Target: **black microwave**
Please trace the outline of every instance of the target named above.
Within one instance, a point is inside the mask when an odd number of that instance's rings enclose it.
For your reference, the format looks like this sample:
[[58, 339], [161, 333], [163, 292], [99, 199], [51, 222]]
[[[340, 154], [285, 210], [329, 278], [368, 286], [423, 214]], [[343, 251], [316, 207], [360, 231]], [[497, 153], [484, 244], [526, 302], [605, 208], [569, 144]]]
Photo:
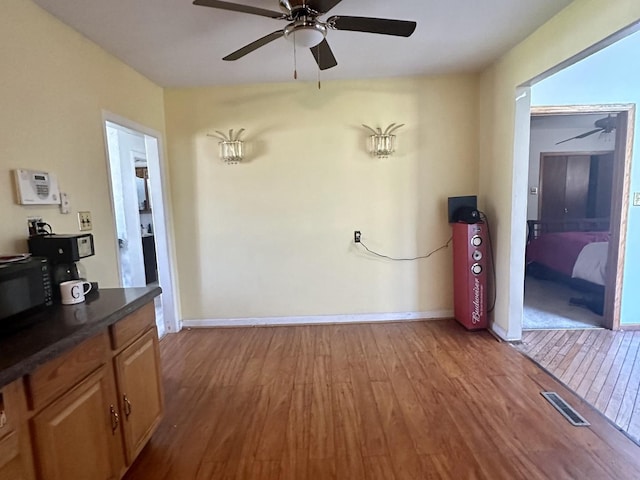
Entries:
[[17, 262], [0, 264], [0, 330], [4, 330], [12, 320], [20, 318], [39, 308], [53, 304], [52, 287], [48, 261], [45, 257], [31, 257]]

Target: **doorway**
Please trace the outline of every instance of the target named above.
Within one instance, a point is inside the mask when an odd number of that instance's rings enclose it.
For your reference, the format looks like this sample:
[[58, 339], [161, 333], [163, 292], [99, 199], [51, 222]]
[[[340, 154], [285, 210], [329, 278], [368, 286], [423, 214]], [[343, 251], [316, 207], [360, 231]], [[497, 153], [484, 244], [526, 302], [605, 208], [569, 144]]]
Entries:
[[[592, 326], [618, 329], [620, 324], [620, 299], [624, 260], [624, 240], [626, 236], [625, 201], [629, 187], [627, 174], [631, 164], [631, 138], [628, 130], [629, 118], [634, 112], [634, 105], [584, 105], [586, 106], [536, 107], [531, 109], [531, 118], [528, 222], [525, 287], [525, 313], [524, 324], [536, 315], [543, 320], [537, 328], [582, 328]], [[527, 318], [527, 300], [535, 302], [536, 294], [550, 313], [531, 308]], [[551, 127], [537, 134], [535, 128], [545, 121]], [[586, 267], [596, 271], [583, 273]], [[555, 302], [545, 301], [559, 296]], [[540, 284], [540, 278], [548, 282]]]
[[132, 288], [158, 284], [164, 292], [155, 298], [156, 320], [159, 335], [180, 330], [175, 303], [175, 295], [171, 259], [169, 248], [166, 205], [166, 191], [162, 186], [163, 182], [159, 134], [120, 117], [105, 112], [103, 116], [113, 213], [116, 236], [118, 267], [121, 288]]

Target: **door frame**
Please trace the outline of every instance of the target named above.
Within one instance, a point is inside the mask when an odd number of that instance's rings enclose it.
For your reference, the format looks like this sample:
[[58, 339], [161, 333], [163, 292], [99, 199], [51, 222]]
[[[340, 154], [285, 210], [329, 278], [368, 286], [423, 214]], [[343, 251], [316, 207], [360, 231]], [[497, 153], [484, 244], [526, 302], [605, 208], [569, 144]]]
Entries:
[[593, 114], [606, 114], [613, 113], [617, 114], [618, 124], [616, 128], [616, 140], [614, 154], [614, 163], [610, 222], [610, 237], [608, 253], [608, 266], [616, 266], [607, 270], [604, 304], [603, 321], [603, 327], [613, 330], [618, 330], [620, 326], [622, 288], [630, 190], [630, 175], [632, 160], [635, 118], [635, 104], [595, 104], [591, 105], [543, 106], [531, 107], [530, 116], [541, 116]]
[[[145, 148], [150, 149], [146, 137], [150, 137], [156, 140], [157, 154], [150, 157], [157, 157], [158, 164], [154, 166], [157, 173], [158, 182], [152, 182], [150, 194], [152, 205], [161, 205], [161, 208], [154, 208], [154, 237], [156, 244], [156, 253], [158, 265], [159, 284], [162, 288], [163, 319], [166, 332], [174, 333], [180, 331], [181, 323], [178, 312], [178, 300], [176, 280], [175, 256], [172, 248], [170, 207], [171, 201], [167, 176], [168, 168], [164, 154], [163, 138], [161, 133], [155, 130], [103, 109], [102, 114], [102, 126], [105, 145], [105, 152], [108, 171], [111, 171], [107, 138], [106, 122], [109, 122], [140, 133], [145, 136]], [[110, 183], [110, 199], [114, 231], [116, 231], [115, 218], [115, 209], [112, 186]], [[119, 260], [118, 238], [114, 236], [114, 244]], [[148, 168], [152, 167], [148, 150], [147, 156]], [[120, 260], [118, 263], [119, 277], [121, 282], [120, 267]], [[111, 184], [111, 178], [109, 174], [109, 181]]]

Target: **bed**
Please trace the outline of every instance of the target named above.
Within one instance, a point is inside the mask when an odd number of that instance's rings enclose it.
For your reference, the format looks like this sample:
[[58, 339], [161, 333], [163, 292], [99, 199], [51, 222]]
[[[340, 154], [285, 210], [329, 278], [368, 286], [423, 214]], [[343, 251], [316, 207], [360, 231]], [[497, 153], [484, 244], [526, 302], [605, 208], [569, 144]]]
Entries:
[[531, 274], [565, 282], [578, 289], [596, 292], [602, 291], [606, 282], [606, 271], [609, 237], [609, 218], [591, 218], [565, 221], [528, 221], [528, 234], [526, 254], [527, 271]]

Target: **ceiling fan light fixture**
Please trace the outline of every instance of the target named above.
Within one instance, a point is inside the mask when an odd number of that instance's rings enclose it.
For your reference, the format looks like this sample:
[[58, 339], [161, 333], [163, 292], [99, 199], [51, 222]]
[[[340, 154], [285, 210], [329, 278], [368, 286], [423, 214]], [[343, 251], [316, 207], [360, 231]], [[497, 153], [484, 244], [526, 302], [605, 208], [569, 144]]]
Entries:
[[304, 20], [300, 20], [286, 26], [284, 30], [284, 36], [298, 47], [305, 48], [309, 48], [314, 47], [321, 43], [325, 38], [326, 34], [326, 27], [318, 22]]

